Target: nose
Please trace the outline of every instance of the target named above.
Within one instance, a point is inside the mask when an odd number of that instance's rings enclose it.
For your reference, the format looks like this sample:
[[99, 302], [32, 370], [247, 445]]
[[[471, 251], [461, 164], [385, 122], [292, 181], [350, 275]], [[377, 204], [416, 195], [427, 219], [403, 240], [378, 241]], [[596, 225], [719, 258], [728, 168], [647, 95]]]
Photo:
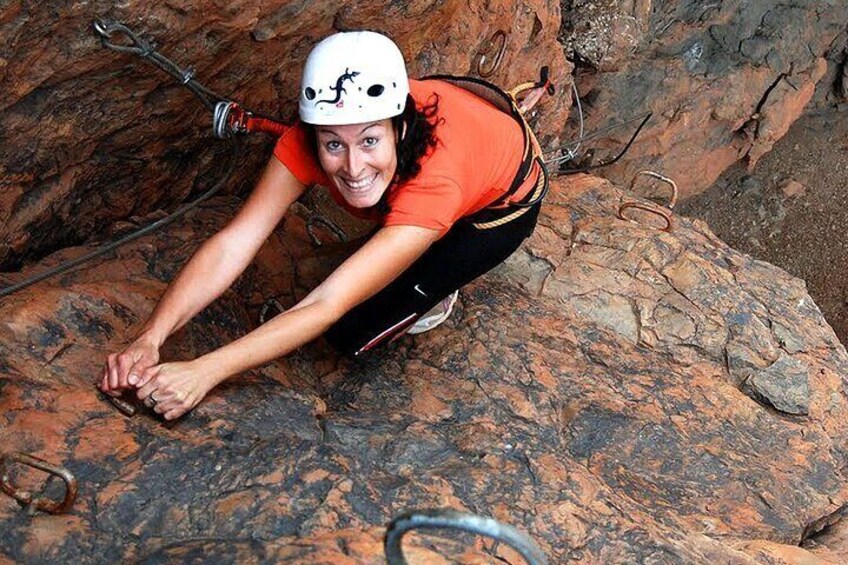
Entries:
[[364, 159], [361, 151], [354, 147], [348, 150], [345, 163], [346, 173], [351, 179], [359, 179], [364, 166]]

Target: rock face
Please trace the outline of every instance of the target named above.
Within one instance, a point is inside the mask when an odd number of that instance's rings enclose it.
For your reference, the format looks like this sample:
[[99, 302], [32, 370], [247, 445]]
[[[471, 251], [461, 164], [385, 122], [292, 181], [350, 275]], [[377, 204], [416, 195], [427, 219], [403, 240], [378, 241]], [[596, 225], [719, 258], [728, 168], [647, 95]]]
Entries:
[[[219, 388], [185, 419], [167, 426], [143, 411], [127, 419], [99, 397], [90, 383], [99, 375], [104, 354], [126, 342], [189, 253], [233, 212], [233, 199], [219, 198], [191, 213], [186, 221], [128, 246], [113, 259], [16, 294], [0, 303], [0, 443], [7, 450], [22, 450], [63, 465], [78, 476], [81, 494], [67, 516], [28, 515], [7, 497], [0, 497], [0, 554], [9, 560], [96, 563], [123, 561], [166, 562], [208, 558], [235, 562], [380, 563], [382, 527], [395, 515], [410, 508], [447, 506], [493, 516], [529, 532], [553, 562], [786, 563], [815, 557], [799, 545], [842, 515], [848, 498], [845, 477], [848, 400], [844, 389], [848, 357], [797, 279], [727, 248], [703, 224], [679, 218], [670, 234], [614, 216], [625, 196], [609, 182], [586, 176], [556, 182], [536, 232], [522, 250], [496, 272], [462, 290], [459, 311], [441, 329], [401, 340], [375, 356], [356, 362], [340, 359], [320, 342]], [[277, 231], [240, 283], [168, 343], [167, 359], [190, 358], [250, 330], [263, 299], [274, 292], [287, 307], [316, 282], [344, 250], [341, 245], [310, 249], [303, 220], [293, 215]], [[497, 562], [510, 556], [487, 543], [419, 536], [409, 542], [420, 562]], [[44, 478], [17, 466], [12, 474], [19, 485], [40, 491]]]
[[[506, 32], [503, 58], [489, 79], [505, 88], [538, 78], [540, 65], [550, 65], [553, 82], [568, 85], [570, 69], [555, 38], [560, 26], [560, 4], [550, 0], [484, 0], [336, 2], [292, 0], [219, 2], [171, 2], [71, 3], [48, 1], [35, 4], [12, 1], [0, 6], [0, 235], [0, 271], [16, 270], [23, 261], [88, 239], [116, 221], [174, 205], [203, 190], [215, 174], [216, 144], [211, 142], [211, 114], [169, 76], [130, 55], [122, 55], [102, 48], [91, 24], [97, 18], [116, 19], [159, 46], [162, 53], [184, 67], [193, 66], [200, 81], [213, 90], [252, 109], [288, 121], [294, 118], [302, 64], [313, 44], [335, 30], [378, 29], [394, 37], [406, 55], [411, 77], [437, 73], [476, 74], [481, 56], [495, 57], [489, 42], [500, 31]], [[269, 141], [255, 138], [236, 170], [241, 189], [251, 186], [269, 155]], [[539, 129], [543, 139], [555, 136], [570, 99], [567, 95], [544, 103]], [[112, 41], [127, 45], [119, 34]], [[486, 73], [491, 65], [485, 61], [481, 68]]]
[[[592, 132], [621, 122], [626, 118], [651, 110], [653, 117], [637, 143], [620, 162], [603, 172], [606, 177], [627, 184], [638, 170], [649, 168], [672, 177], [680, 184], [683, 196], [697, 193], [710, 186], [729, 165], [743, 159], [752, 167], [788, 129], [819, 90], [816, 103], [834, 103], [841, 97], [844, 69], [848, 5], [840, 0], [816, 2], [787, 3], [776, 0], [703, 2], [692, 1], [659, 3], [611, 0], [569, 0], [563, 2], [563, 39], [570, 56], [578, 65], [575, 81], [581, 94], [586, 115], [586, 130]], [[596, 161], [610, 157], [623, 148], [636, 124], [632, 124], [589, 142]]]

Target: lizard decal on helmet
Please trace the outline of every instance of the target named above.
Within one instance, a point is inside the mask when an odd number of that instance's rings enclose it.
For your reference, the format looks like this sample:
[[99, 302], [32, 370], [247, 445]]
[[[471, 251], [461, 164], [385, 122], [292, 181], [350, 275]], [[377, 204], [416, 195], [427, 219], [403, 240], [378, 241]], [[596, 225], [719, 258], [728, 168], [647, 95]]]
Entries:
[[314, 103], [317, 105], [322, 103], [337, 104], [341, 99], [342, 93], [347, 93], [347, 90], [343, 87], [344, 82], [349, 80], [352, 83], [354, 83], [354, 78], [360, 74], [358, 71], [350, 72], [348, 67], [346, 68], [344, 73], [337, 79], [335, 86], [331, 86], [330, 89], [336, 92], [336, 98], [334, 99], [320, 100]]

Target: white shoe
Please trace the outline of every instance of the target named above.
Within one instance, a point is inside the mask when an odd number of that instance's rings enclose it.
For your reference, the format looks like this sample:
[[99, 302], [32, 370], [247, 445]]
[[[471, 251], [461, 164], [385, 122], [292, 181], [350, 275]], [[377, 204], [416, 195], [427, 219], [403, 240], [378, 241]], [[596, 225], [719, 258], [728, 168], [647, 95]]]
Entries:
[[413, 324], [406, 333], [411, 334], [418, 334], [426, 332], [433, 329], [445, 321], [451, 314], [458, 297], [458, 289], [444, 299]]

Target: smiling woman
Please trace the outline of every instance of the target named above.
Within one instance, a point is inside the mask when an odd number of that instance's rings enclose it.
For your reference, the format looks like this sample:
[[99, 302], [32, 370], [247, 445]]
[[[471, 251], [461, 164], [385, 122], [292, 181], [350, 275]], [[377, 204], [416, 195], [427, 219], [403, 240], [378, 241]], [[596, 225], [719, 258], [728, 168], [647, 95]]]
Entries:
[[321, 166], [345, 200], [354, 208], [368, 208], [377, 205], [394, 177], [397, 166], [397, 154], [396, 150], [397, 136], [389, 119], [376, 122], [338, 126], [316, 126], [316, 142], [318, 159]]
[[[514, 252], [535, 226], [546, 177], [531, 134], [512, 99], [495, 88], [472, 79], [408, 79], [402, 53], [389, 38], [374, 32], [336, 33], [317, 44], [306, 60], [299, 103], [300, 121], [283, 132], [262, 177], [242, 209], [226, 227], [204, 243], [172, 283], [132, 344], [121, 352], [107, 356], [100, 388], [113, 396], [131, 388], [151, 409], [173, 420], [197, 405], [214, 386], [231, 376], [285, 354], [321, 335], [346, 354], [359, 355], [407, 333], [419, 333], [434, 328], [450, 316], [459, 288], [496, 266]], [[299, 303], [236, 341], [189, 362], [160, 363], [159, 350], [164, 341], [233, 283], [289, 208], [308, 187], [327, 186], [336, 202], [354, 215], [372, 220], [381, 226], [367, 242]]]

